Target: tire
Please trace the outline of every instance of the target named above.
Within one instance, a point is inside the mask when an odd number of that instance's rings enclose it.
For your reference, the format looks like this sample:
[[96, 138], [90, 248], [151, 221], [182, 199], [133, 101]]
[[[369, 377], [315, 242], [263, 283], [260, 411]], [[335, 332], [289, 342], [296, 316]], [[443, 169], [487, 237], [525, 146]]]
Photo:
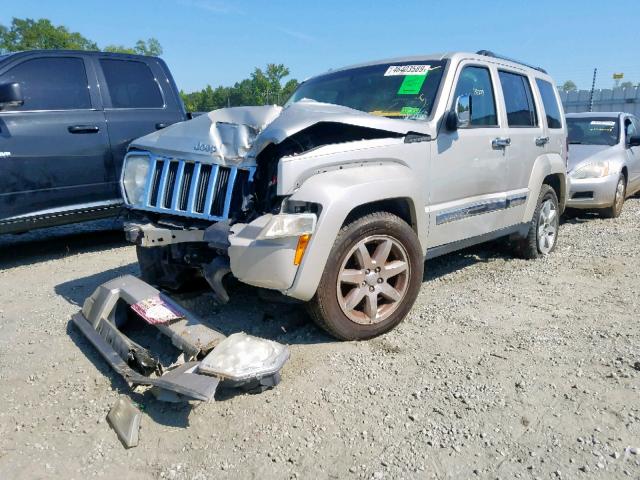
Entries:
[[194, 276], [194, 272], [188, 268], [171, 262], [171, 254], [170, 247], [146, 247], [136, 246], [136, 252], [142, 280], [154, 286], [164, 288], [171, 290], [179, 290]]
[[613, 202], [611, 206], [600, 211], [600, 216], [604, 218], [615, 218], [619, 217], [622, 211], [624, 204], [626, 196], [626, 179], [623, 174], [620, 174], [617, 184]]
[[[557, 243], [560, 216], [557, 195], [553, 188], [547, 184], [543, 184], [541, 188], [537, 203], [527, 236], [517, 241], [515, 247], [516, 254], [522, 258], [529, 259], [535, 259], [550, 254], [555, 250]], [[554, 216], [547, 222], [545, 219], [546, 216]], [[546, 213], [549, 206], [552, 212]], [[545, 235], [539, 235], [539, 233], [545, 233]], [[546, 228], [541, 231], [541, 227]]]
[[385, 212], [375, 212], [354, 220], [341, 229], [334, 243], [315, 295], [308, 305], [309, 312], [315, 323], [336, 338], [343, 340], [364, 340], [380, 335], [392, 329], [401, 322], [413, 306], [422, 282], [424, 267], [424, 259], [421, 246], [415, 233], [408, 224], [395, 215]]

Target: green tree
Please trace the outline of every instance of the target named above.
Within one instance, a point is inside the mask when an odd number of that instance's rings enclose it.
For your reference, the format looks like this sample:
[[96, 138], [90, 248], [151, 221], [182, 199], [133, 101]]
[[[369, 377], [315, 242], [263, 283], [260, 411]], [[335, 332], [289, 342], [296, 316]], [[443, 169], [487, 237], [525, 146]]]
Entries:
[[620, 84], [620, 87], [625, 88], [630, 88], [634, 87], [634, 86], [633, 82], [629, 81], [625, 81]]
[[573, 92], [577, 90], [577, 87], [575, 83], [571, 80], [567, 80], [560, 88], [562, 91], [567, 92]]
[[13, 18], [10, 27], [0, 25], [0, 52], [4, 53], [9, 52], [34, 49], [68, 49], [91, 50], [99, 50], [96, 43], [84, 37], [79, 32], [72, 32], [63, 26], [55, 26], [47, 19], [43, 19], [35, 20], [27, 18], [23, 19]]
[[150, 38], [146, 41], [139, 39], [134, 47], [126, 47], [122, 45], [108, 45], [102, 50], [109, 52], [125, 53], [146, 55], [155, 56], [160, 56], [163, 52], [162, 47], [157, 39], [153, 38]]
[[208, 85], [202, 90], [189, 93], [180, 92], [187, 111], [209, 111], [228, 106], [283, 104], [298, 86], [298, 80], [290, 79], [283, 84], [284, 79], [290, 74], [289, 69], [281, 64], [268, 64], [265, 69], [255, 68], [248, 78], [242, 80], [229, 87], [219, 86], [215, 88]]
[[[23, 19], [13, 18], [11, 24], [7, 26], [0, 24], [0, 53], [37, 49], [64, 49], [87, 50], [100, 50], [96, 42], [91, 41], [77, 32], [72, 32], [64, 26], [54, 26], [49, 19], [40, 19], [36, 20], [27, 18]], [[132, 47], [127, 47], [120, 45], [108, 45], [102, 50], [107, 51], [158, 56], [162, 54], [162, 48], [158, 40], [153, 37], [146, 40], [140, 40]]]

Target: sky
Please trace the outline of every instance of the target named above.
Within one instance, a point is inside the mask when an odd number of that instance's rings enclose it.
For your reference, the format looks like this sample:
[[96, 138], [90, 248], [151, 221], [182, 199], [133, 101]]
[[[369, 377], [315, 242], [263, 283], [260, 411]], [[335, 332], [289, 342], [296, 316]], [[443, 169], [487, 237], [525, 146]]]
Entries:
[[110, 44], [133, 45], [138, 39], [157, 38], [163, 46], [163, 57], [173, 73], [179, 88], [188, 92], [210, 85], [230, 85], [248, 76], [256, 68], [271, 63], [283, 63], [291, 70], [291, 77], [301, 80], [329, 69], [375, 59], [450, 51], [486, 49], [546, 68], [559, 85], [570, 78], [581, 88], [590, 89], [594, 67], [598, 68], [597, 88], [610, 88], [613, 84], [612, 73], [623, 72], [626, 80], [640, 83], [640, 0], [622, 0], [607, 3], [590, 0], [486, 0], [482, 2], [407, 0], [402, 1], [346, 0], [297, 1], [219, 0], [22, 0], [13, 3], [6, 0], [0, 11], [0, 24], [9, 25], [12, 17], [48, 18], [55, 24], [62, 24], [103, 46]]

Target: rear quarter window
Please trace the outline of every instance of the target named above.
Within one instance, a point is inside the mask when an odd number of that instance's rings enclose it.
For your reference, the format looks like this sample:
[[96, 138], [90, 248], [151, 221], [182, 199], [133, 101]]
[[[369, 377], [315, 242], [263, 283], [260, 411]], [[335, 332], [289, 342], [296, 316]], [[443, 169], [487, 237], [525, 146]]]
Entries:
[[552, 84], [542, 79], [535, 79], [540, 93], [546, 115], [547, 124], [550, 129], [558, 129], [562, 128], [562, 123], [560, 110], [554, 88]]
[[164, 102], [159, 87], [148, 65], [143, 62], [130, 60], [101, 59], [100, 64], [104, 73], [111, 102], [112, 108], [163, 108]]

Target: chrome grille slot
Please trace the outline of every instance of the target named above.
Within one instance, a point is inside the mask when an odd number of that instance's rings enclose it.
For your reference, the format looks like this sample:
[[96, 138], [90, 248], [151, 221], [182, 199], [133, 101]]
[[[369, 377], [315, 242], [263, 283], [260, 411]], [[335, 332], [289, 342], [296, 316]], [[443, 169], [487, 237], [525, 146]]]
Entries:
[[165, 181], [164, 201], [162, 207], [167, 208], [171, 208], [174, 191], [176, 190], [176, 177], [178, 169], [178, 162], [174, 161], [169, 161], [169, 167], [166, 182]]
[[210, 215], [221, 216], [224, 214], [224, 203], [230, 174], [230, 170], [224, 167], [220, 167], [215, 187], [215, 194], [211, 206]]
[[215, 221], [227, 219], [231, 211], [240, 208], [242, 201], [242, 192], [247, 191], [246, 186], [253, 180], [254, 167], [240, 169], [236, 167], [222, 166], [172, 158], [158, 157], [151, 155], [151, 165], [147, 179], [145, 201], [143, 205], [133, 205], [137, 209]]

